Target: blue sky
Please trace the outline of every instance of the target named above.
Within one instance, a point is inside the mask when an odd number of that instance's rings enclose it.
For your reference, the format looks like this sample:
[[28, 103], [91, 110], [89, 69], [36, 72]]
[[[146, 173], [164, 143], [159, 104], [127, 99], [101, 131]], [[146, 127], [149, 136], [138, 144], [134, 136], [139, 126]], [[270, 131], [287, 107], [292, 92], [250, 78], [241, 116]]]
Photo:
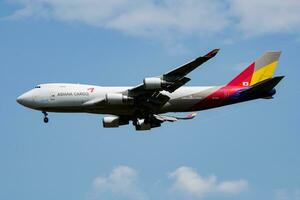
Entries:
[[[1, 138], [0, 143], [0, 199], [71, 199], [75, 200], [120, 199], [146, 200], [151, 199], [225, 199], [251, 199], [300, 200], [299, 98], [300, 94], [299, 78], [300, 18], [300, 2], [295, 0], [281, 1], [277, 0], [249, 1], [228, 0], [224, 1], [192, 0], [183, 1], [169, 0], [158, 1], [150, 0], [115, 0], [111, 1], [95, 0], [82, 1], [60, 0], [9, 0], [0, 2], [0, 70], [2, 90], [0, 109]], [[118, 129], [103, 129], [101, 123], [103, 115], [50, 113], [50, 123], [46, 125], [42, 122], [42, 113], [19, 106], [15, 100], [17, 96], [40, 83], [59, 82], [86, 83], [100, 85], [138, 85], [145, 76], [159, 75], [215, 48], [222, 48], [218, 55], [189, 76], [193, 79], [188, 85], [216, 85], [226, 83], [248, 64], [267, 50], [282, 50], [282, 54], [276, 74], [286, 76], [277, 88], [277, 94], [273, 100], [259, 100], [201, 112], [194, 120], [167, 124], [146, 133], [137, 133], [132, 126], [125, 126]]]

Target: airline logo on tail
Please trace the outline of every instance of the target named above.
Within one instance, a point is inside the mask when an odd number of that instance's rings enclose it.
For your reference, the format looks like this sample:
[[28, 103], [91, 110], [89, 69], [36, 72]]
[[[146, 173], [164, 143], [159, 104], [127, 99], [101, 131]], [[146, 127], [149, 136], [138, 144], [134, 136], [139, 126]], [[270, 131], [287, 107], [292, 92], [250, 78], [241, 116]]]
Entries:
[[226, 85], [231, 86], [237, 86], [246, 87], [251, 86], [267, 79], [272, 78], [278, 62], [281, 52], [267, 52], [260, 57], [251, 64], [242, 72]]

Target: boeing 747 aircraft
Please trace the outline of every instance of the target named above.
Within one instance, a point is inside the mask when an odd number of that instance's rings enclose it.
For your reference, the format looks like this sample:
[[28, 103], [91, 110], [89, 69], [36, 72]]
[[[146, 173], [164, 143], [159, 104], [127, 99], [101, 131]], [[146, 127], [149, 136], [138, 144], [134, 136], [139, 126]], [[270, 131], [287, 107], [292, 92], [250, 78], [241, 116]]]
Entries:
[[281, 80], [283, 76], [273, 77], [274, 72], [281, 52], [267, 52], [251, 64], [235, 78], [224, 85], [200, 87], [192, 86], [182, 86], [191, 80], [187, 75], [199, 66], [213, 57], [218, 53], [219, 49], [215, 49], [207, 54], [162, 75], [154, 77], [144, 78], [143, 83], [134, 87], [106, 87], [91, 85], [60, 83], [42, 84], [23, 94], [17, 98], [17, 102], [29, 108], [41, 111], [44, 115], [44, 122], [48, 123], [48, 112], [74, 112], [104, 114], [111, 115], [103, 117], [103, 127], [118, 127], [123, 125], [127, 125], [131, 121], [137, 130], [150, 130], [151, 128], [160, 127], [162, 123], [167, 121], [172, 122], [194, 118], [195, 113], [190, 114], [185, 117], [168, 116], [163, 114], [169, 112], [191, 112], [214, 108], [256, 99], [271, 99], [276, 92], [275, 87]]

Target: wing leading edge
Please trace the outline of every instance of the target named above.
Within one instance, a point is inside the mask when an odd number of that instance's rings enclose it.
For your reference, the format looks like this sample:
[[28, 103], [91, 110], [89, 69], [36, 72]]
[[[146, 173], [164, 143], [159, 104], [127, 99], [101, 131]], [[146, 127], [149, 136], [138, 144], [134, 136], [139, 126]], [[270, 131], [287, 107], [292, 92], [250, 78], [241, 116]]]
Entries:
[[211, 51], [210, 52], [203, 56], [201, 56], [192, 61], [185, 64], [163, 75], [163, 76], [168, 77], [180, 77], [178, 78], [185, 76], [192, 71], [205, 62], [212, 58], [218, 53], [219, 49], [215, 49]]
[[[172, 93], [173, 92], [180, 87], [184, 85], [192, 79], [189, 78], [185, 76], [204, 63], [212, 58], [218, 53], [219, 49], [214, 49], [205, 55], [197, 58], [181, 66], [162, 75], [155, 77], [145, 78], [142, 84], [139, 85], [129, 90], [129, 93], [133, 93], [161, 91], [164, 90]], [[152, 83], [158, 87], [150, 87], [146, 84], [148, 83]]]

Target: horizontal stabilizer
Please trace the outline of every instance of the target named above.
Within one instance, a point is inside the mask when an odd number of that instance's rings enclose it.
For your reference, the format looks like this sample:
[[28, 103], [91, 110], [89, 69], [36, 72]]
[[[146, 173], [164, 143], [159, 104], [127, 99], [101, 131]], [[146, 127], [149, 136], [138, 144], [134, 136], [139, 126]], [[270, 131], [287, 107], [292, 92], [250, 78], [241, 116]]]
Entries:
[[158, 120], [162, 122], [166, 121], [173, 122], [180, 120], [187, 120], [192, 119], [198, 114], [196, 113], [192, 113], [184, 117], [169, 116], [163, 115], [154, 115], [154, 117]]
[[284, 77], [285, 76], [279, 76], [277, 77], [271, 78], [258, 83], [241, 92], [240, 94], [243, 95], [252, 95], [263, 94], [268, 92], [272, 90]]

